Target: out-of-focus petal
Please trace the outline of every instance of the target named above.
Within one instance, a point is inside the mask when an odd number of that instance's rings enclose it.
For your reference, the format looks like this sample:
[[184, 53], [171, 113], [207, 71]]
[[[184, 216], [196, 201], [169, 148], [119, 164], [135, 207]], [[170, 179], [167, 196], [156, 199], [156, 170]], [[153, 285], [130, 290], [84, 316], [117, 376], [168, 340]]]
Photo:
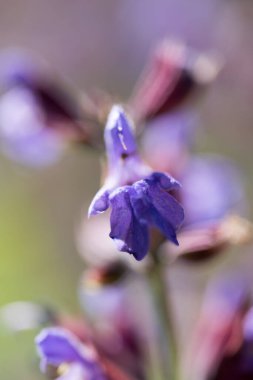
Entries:
[[158, 117], [152, 120], [146, 125], [142, 138], [142, 149], [145, 160], [154, 170], [171, 173], [178, 177], [182, 172], [190, 158], [190, 153], [192, 150], [194, 144], [196, 132], [196, 127], [198, 123], [196, 115], [193, 112], [180, 110]]
[[111, 229], [110, 236], [115, 242], [117, 247], [120, 251], [124, 251], [134, 255], [137, 260], [142, 260], [147, 253], [149, 242], [147, 222], [146, 224], [143, 220], [138, 220], [132, 207], [130, 198], [132, 190], [130, 186], [120, 188], [111, 194], [110, 201], [112, 209], [111, 216]]
[[25, 164], [33, 166], [45, 166], [59, 159], [67, 145], [60, 136], [53, 131], [45, 129], [44, 121], [44, 116], [35, 99], [28, 90], [21, 88], [14, 88], [4, 95], [0, 101], [0, 142], [3, 150], [10, 158]]
[[185, 225], [196, 225], [214, 222], [223, 217], [228, 213], [232, 213], [243, 207], [244, 193], [242, 187], [242, 183], [238, 169], [228, 160], [217, 156], [205, 156], [193, 158], [181, 178], [182, 187], [180, 199], [185, 209]]
[[79, 341], [73, 334], [66, 330], [62, 328], [48, 328], [43, 330], [36, 338], [36, 343], [38, 350], [38, 352], [41, 357], [43, 365], [48, 364], [58, 366], [64, 363], [69, 363], [78, 362], [86, 366], [93, 366], [95, 358], [95, 354], [93, 350], [89, 347], [82, 345]]

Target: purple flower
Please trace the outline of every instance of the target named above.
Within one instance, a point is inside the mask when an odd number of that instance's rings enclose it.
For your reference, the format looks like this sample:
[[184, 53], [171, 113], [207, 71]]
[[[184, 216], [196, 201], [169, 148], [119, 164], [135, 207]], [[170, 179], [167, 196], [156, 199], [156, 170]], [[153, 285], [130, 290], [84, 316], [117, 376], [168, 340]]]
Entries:
[[188, 162], [190, 157], [190, 154], [195, 143], [196, 127], [198, 123], [197, 116], [193, 111], [185, 110], [177, 110], [170, 113], [152, 119], [145, 127], [141, 145], [145, 159], [155, 170], [168, 172], [174, 175], [178, 178], [181, 174]]
[[211, 155], [207, 156], [195, 156], [189, 162], [181, 178], [183, 186], [181, 191], [180, 198], [184, 206], [186, 218], [184, 223], [188, 226], [197, 225], [203, 225], [207, 223], [212, 223], [222, 218], [229, 213], [238, 213], [243, 205], [244, 194], [240, 172], [236, 166], [229, 160], [219, 156]]
[[68, 143], [74, 141], [86, 142], [86, 126], [81, 121], [81, 112], [77, 97], [70, 93], [68, 89], [57, 81], [50, 70], [41, 62], [19, 54], [8, 56], [5, 63], [1, 68], [2, 80], [7, 88], [6, 93], [0, 98], [0, 143], [5, 154], [12, 159], [31, 166], [44, 166], [55, 162], [62, 154]]
[[94, 198], [89, 209], [89, 215], [95, 215], [104, 211], [110, 207], [112, 208], [111, 217], [111, 229], [110, 236], [114, 241], [118, 249], [134, 255], [137, 260], [142, 260], [147, 253], [149, 246], [149, 228], [152, 226], [157, 228], [173, 243], [178, 244], [176, 234], [176, 232], [182, 223], [184, 216], [183, 209], [175, 199], [167, 192], [177, 190], [180, 186], [178, 182], [167, 174], [158, 172], [154, 172], [142, 162], [137, 152], [137, 148], [131, 127], [128, 120], [121, 107], [115, 106], [111, 110], [105, 130], [105, 140], [109, 169], [109, 173], [104, 185]]
[[45, 128], [45, 122], [43, 113], [38, 103], [30, 91], [24, 88], [14, 88], [2, 97], [0, 104], [0, 129], [1, 147], [5, 154], [10, 158], [30, 166], [43, 166], [55, 162], [61, 155], [66, 145], [63, 139], [53, 130]]
[[250, 222], [238, 215], [244, 213], [245, 205], [245, 196], [242, 181], [241, 174], [236, 166], [229, 160], [223, 157], [212, 155], [204, 155], [202, 156], [193, 156], [188, 162], [180, 177], [182, 187], [179, 194], [179, 198], [185, 210], [185, 221], [178, 237], [180, 243], [180, 247], [167, 247], [167, 252], [176, 256], [180, 256], [191, 259], [202, 259], [207, 258], [223, 251], [231, 245], [238, 245], [245, 244], [251, 241], [252, 237], [252, 226]]
[[48, 367], [55, 367], [58, 376], [57, 379], [62, 380], [105, 380], [108, 378], [104, 374], [98, 359], [96, 352], [93, 347], [82, 343], [70, 332], [62, 328], [48, 328], [43, 330], [36, 338], [36, 343], [39, 354], [41, 358], [41, 370], [45, 373]]

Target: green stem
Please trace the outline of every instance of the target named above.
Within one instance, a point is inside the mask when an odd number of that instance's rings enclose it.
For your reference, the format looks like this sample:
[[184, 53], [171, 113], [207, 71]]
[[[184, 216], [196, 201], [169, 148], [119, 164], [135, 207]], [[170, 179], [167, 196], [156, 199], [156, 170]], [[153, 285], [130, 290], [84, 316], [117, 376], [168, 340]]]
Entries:
[[177, 344], [175, 333], [175, 329], [172, 316], [172, 308], [165, 276], [165, 266], [159, 259], [158, 255], [153, 254], [153, 263], [150, 275], [152, 283], [152, 287], [154, 294], [154, 301], [156, 302], [158, 315], [160, 319], [160, 328], [161, 342], [160, 346], [162, 350], [161, 356], [163, 360], [163, 365], [164, 379], [177, 380], [179, 379], [178, 369], [178, 365]]

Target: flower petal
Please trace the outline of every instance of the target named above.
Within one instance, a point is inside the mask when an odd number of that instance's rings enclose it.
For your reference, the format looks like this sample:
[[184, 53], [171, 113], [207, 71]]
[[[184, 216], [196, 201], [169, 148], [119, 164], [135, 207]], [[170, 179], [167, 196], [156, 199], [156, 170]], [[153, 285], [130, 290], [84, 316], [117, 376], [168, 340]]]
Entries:
[[137, 260], [142, 260], [147, 253], [149, 244], [148, 226], [146, 222], [137, 219], [133, 210], [130, 199], [131, 193], [135, 191], [129, 186], [118, 188], [110, 197], [110, 202], [112, 207], [111, 220], [111, 231], [110, 236], [115, 242], [119, 250], [127, 252], [134, 255]]
[[78, 362], [87, 366], [94, 366], [94, 353], [87, 348], [87, 350], [85, 350], [86, 347], [80, 343], [76, 337], [68, 331], [64, 329], [60, 328], [49, 328], [43, 330], [36, 338], [36, 344], [38, 348], [38, 352], [42, 360], [43, 366], [48, 364], [56, 366], [66, 363]]
[[182, 207], [175, 198], [154, 184], [148, 188], [148, 193], [150, 197], [152, 204], [159, 214], [167, 220], [175, 230], [178, 230], [182, 223], [184, 218], [184, 212]]
[[[182, 224], [184, 217], [184, 211], [180, 204], [166, 191], [160, 186], [161, 181], [157, 181], [156, 175], [153, 180], [152, 175], [149, 178], [135, 183], [134, 186], [138, 195], [138, 200], [136, 196], [131, 199], [134, 204], [134, 209], [138, 219], [144, 218], [151, 224], [155, 225], [166, 237], [177, 245], [178, 243], [176, 236], [176, 232]], [[162, 184], [166, 187], [170, 185], [170, 182]], [[179, 186], [177, 182], [175, 182], [175, 187]], [[158, 178], [166, 179], [166, 175], [165, 177]], [[154, 173], [155, 175], [161, 173]]]
[[88, 214], [89, 217], [103, 212], [109, 207], [109, 195], [110, 191], [109, 190], [107, 187], [103, 186], [97, 193], [93, 199], [89, 207]]
[[66, 144], [61, 136], [54, 131], [46, 128], [43, 112], [35, 98], [29, 90], [21, 88], [15, 88], [7, 92], [0, 100], [0, 134], [1, 146], [5, 154], [12, 159], [27, 165], [38, 167], [51, 164], [58, 160], [66, 147]]

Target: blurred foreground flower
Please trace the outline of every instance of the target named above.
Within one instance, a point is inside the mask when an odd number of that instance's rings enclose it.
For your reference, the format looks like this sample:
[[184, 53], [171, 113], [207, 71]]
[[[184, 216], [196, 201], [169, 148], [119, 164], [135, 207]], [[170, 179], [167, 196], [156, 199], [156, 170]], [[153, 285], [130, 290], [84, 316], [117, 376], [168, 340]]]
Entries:
[[111, 220], [111, 231], [110, 236], [115, 242], [119, 250], [127, 252], [134, 255], [137, 260], [141, 260], [146, 256], [149, 246], [149, 226], [155, 226], [170, 240], [177, 245], [176, 232], [182, 223], [184, 216], [183, 209], [179, 204], [168, 192], [179, 188], [180, 184], [167, 174], [155, 172], [152, 173], [151, 169], [144, 165], [138, 155], [135, 140], [128, 121], [122, 109], [118, 106], [114, 106], [109, 116], [107, 124], [105, 128], [105, 140], [109, 166], [109, 174], [104, 185], [94, 198], [89, 209], [89, 215], [94, 215], [103, 212], [110, 206], [112, 207]]

